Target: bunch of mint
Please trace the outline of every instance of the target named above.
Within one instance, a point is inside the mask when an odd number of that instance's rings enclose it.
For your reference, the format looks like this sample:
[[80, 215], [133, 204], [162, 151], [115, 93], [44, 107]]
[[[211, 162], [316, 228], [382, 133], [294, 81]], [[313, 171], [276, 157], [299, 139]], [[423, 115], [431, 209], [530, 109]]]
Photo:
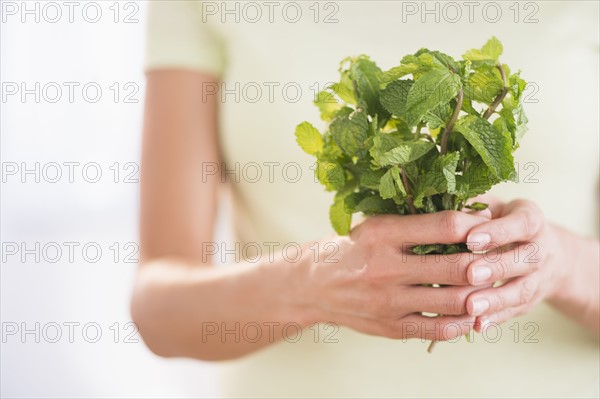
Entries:
[[[340, 81], [319, 93], [315, 101], [327, 126], [323, 134], [307, 121], [298, 125], [295, 132], [298, 143], [303, 150], [317, 159], [316, 176], [328, 191], [337, 192], [329, 214], [332, 226], [339, 235], [347, 235], [350, 231], [352, 215], [359, 211], [366, 215], [385, 214], [417, 214], [468, 208], [483, 210], [488, 205], [480, 203], [467, 204], [468, 200], [487, 191], [497, 183], [516, 179], [513, 153], [526, 130], [527, 119], [523, 110], [521, 96], [527, 83], [498, 60], [504, 48], [499, 40], [493, 36], [482, 48], [467, 51], [459, 61], [444, 53], [423, 48], [412, 55], [405, 56], [397, 66], [383, 72], [368, 56], [345, 58], [340, 65]], [[413, 253], [450, 253], [467, 251], [464, 244], [449, 245], [434, 244], [414, 246]]]

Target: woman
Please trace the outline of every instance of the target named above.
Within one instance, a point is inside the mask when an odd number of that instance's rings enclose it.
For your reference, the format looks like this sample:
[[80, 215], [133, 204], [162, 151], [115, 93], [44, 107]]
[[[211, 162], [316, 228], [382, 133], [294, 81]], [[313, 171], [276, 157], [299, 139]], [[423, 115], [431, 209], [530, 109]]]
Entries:
[[[146, 112], [144, 132], [141, 204], [141, 263], [132, 304], [132, 314], [148, 347], [158, 355], [190, 357], [205, 360], [234, 360], [222, 364], [223, 396], [463, 396], [598, 396], [599, 241], [585, 237], [597, 233], [598, 63], [597, 4], [543, 5], [535, 17], [537, 24], [526, 24], [518, 12], [494, 22], [488, 14], [465, 15], [456, 23], [433, 2], [433, 16], [400, 2], [355, 2], [275, 5], [199, 2], [151, 2], [149, 11]], [[292, 132], [297, 121], [318, 118], [310, 103], [316, 87], [336, 78], [331, 72], [346, 55], [368, 53], [383, 67], [395, 65], [399, 57], [426, 45], [456, 55], [482, 42], [495, 33], [505, 43], [504, 61], [523, 69], [525, 78], [535, 83], [527, 106], [531, 130], [517, 156], [522, 184], [498, 188], [491, 213], [446, 212], [415, 216], [381, 216], [365, 220], [347, 237], [332, 237], [326, 212], [330, 199], [313, 180], [308, 159], [297, 147]], [[490, 242], [517, 247], [493, 262], [480, 255], [455, 261], [446, 258], [408, 256], [397, 249], [408, 243], [466, 242], [480, 248]], [[237, 248], [215, 242], [214, 225], [222, 200], [222, 175], [226, 175], [232, 195]], [[471, 330], [476, 320], [481, 335], [471, 344], [457, 338]], [[423, 340], [450, 341], [427, 356]], [[233, 248], [244, 253], [245, 263], [230, 255]], [[448, 284], [442, 289], [419, 286], [428, 283]], [[436, 318], [421, 317], [420, 312], [444, 314]], [[501, 287], [489, 288], [497, 280], [509, 280]], [[544, 215], [571, 228], [559, 227]], [[274, 257], [261, 249], [274, 248]], [[220, 258], [229, 265], [215, 267]], [[509, 200], [520, 195], [531, 200]]]

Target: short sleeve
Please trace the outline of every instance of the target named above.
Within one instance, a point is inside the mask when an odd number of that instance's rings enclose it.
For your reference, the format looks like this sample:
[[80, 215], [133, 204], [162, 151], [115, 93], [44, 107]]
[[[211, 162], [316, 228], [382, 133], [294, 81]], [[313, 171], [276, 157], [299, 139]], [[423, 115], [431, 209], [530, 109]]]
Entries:
[[145, 66], [146, 71], [155, 69], [174, 68], [179, 68], [195, 70], [207, 73], [217, 77], [221, 77], [225, 66], [225, 53], [223, 40], [207, 22], [203, 21], [200, 1], [149, 1], [147, 11], [147, 20]]

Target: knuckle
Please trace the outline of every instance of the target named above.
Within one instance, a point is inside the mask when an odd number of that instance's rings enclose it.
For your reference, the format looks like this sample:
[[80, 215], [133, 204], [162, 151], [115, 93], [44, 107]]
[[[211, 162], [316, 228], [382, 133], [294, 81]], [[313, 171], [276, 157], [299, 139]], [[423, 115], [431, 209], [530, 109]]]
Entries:
[[544, 218], [543, 213], [537, 205], [531, 201], [527, 200], [516, 200], [514, 205], [521, 210], [521, 227], [524, 233], [527, 237], [531, 237], [535, 236], [542, 226], [542, 222]]
[[495, 228], [494, 236], [496, 237], [496, 241], [498, 241], [502, 243], [506, 242], [510, 236], [510, 233], [504, 225], [505, 224], [499, 223]]
[[520, 296], [519, 300], [520, 304], [524, 305], [530, 303], [533, 299], [535, 291], [533, 285], [530, 281], [526, 280], [523, 280], [520, 284]]
[[511, 266], [507, 259], [503, 257], [500, 257], [498, 261], [496, 263], [496, 267], [497, 279], [499, 280], [503, 280], [509, 277], [510, 277], [511, 267]]
[[445, 303], [447, 308], [445, 313], [449, 314], [458, 315], [466, 313], [466, 302], [468, 294], [467, 292], [462, 290], [458, 290], [458, 291], [452, 294]]
[[440, 213], [441, 223], [450, 239], [460, 239], [462, 231], [462, 220], [461, 216], [458, 212], [450, 211], [444, 211]]
[[494, 309], [495, 310], [504, 309], [506, 306], [506, 302], [507, 304], [506, 298], [502, 295], [495, 295], [491, 301], [490, 300], [490, 304]]
[[538, 259], [533, 259], [526, 263], [529, 273], [532, 273], [540, 270], [541, 266], [541, 261]]
[[370, 217], [362, 223], [356, 230], [354, 238], [357, 241], [362, 243], [367, 246], [377, 245], [381, 240], [382, 224], [383, 226], [382, 218], [375, 216], [374, 217]]
[[464, 270], [464, 266], [458, 261], [453, 262], [449, 262], [445, 265], [446, 267], [444, 268], [447, 280], [452, 283], [463, 283], [466, 278], [466, 273]]

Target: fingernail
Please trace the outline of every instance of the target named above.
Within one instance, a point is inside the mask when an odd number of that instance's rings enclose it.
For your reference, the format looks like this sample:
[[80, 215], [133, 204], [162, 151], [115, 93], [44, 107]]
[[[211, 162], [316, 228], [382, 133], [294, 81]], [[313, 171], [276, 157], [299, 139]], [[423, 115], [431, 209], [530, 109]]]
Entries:
[[472, 315], [474, 316], [478, 316], [484, 313], [489, 307], [489, 303], [487, 300], [483, 299], [477, 299], [472, 302], [472, 307], [473, 311]]
[[469, 246], [472, 250], [474, 248], [483, 249], [491, 240], [491, 236], [487, 233], [477, 233], [472, 235], [471, 235], [467, 238], [467, 242]]
[[487, 266], [478, 266], [473, 268], [473, 276], [472, 281], [473, 279], [473, 285], [477, 285], [486, 282], [492, 275], [492, 269]]

